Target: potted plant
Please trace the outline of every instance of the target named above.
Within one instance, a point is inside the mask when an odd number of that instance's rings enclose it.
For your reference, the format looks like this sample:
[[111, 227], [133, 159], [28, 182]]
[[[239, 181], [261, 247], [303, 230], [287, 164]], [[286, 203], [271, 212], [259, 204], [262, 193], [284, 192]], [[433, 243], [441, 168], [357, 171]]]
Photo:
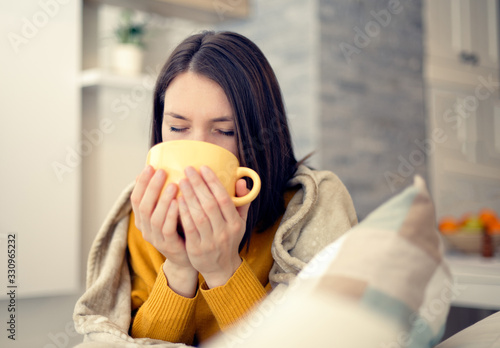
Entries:
[[117, 44], [115, 47], [113, 57], [114, 68], [118, 73], [132, 75], [140, 74], [142, 67], [144, 43], [144, 37], [146, 33], [146, 22], [140, 23], [135, 22], [132, 20], [133, 12], [128, 9], [124, 9], [121, 14], [120, 22], [114, 33], [117, 40]]

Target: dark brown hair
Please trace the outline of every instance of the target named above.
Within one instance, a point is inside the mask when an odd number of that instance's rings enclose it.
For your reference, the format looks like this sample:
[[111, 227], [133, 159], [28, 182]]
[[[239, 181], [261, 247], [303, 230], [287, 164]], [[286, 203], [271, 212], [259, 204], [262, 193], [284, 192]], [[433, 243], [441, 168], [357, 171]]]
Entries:
[[254, 169], [261, 177], [262, 187], [259, 195], [251, 204], [247, 221], [247, 229], [240, 247], [245, 243], [254, 227], [261, 231], [273, 225], [284, 211], [284, 193], [287, 181], [292, 177], [296, 169], [297, 161], [294, 155], [280, 88], [273, 70], [262, 52], [252, 41], [237, 33], [205, 31], [187, 38], [177, 46], [166, 62], [158, 78], [154, 93], [154, 111], [151, 133], [151, 146], [162, 142], [162, 128], [165, 92], [172, 80], [181, 73], [189, 71], [202, 75], [214, 81], [223, 89], [233, 110], [234, 115], [239, 157], [241, 165]]

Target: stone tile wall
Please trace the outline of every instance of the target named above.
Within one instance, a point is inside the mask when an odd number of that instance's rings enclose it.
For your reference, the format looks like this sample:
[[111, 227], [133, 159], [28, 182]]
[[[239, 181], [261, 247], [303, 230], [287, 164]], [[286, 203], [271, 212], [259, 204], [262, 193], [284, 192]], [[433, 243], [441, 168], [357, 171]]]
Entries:
[[309, 164], [322, 169], [333, 170], [342, 180], [352, 195], [360, 220], [390, 196], [410, 183], [414, 174], [418, 173], [426, 176], [426, 158], [414, 142], [425, 139], [425, 121], [422, 70], [423, 49], [422, 0], [334, 0], [274, 0], [268, 1], [258, 0], [253, 3], [251, 19], [241, 22], [220, 23], [215, 29], [234, 30], [247, 36], [259, 45], [275, 70], [282, 88], [294, 138], [297, 158], [316, 151]]
[[363, 218], [391, 195], [412, 182], [413, 175], [418, 173], [426, 177], [426, 161], [424, 153], [419, 150], [414, 140], [425, 140], [425, 120], [422, 69], [423, 50], [422, 1], [373, 0], [341, 1], [319, 0], [318, 13], [320, 33], [320, 80], [319, 97], [320, 101], [321, 161], [323, 167], [333, 171], [343, 180], [353, 198], [359, 218]]
[[[252, 2], [250, 19], [244, 21], [222, 22], [216, 26], [216, 30], [232, 30], [246, 36], [257, 44], [269, 61], [275, 72], [281, 87], [293, 137], [295, 152], [298, 160], [319, 147], [319, 120], [317, 92], [318, 85], [316, 74], [319, 67], [317, 63], [318, 43], [316, 9], [317, 1], [289, 0], [257, 0]], [[320, 155], [311, 157], [309, 164], [316, 166], [320, 166]]]

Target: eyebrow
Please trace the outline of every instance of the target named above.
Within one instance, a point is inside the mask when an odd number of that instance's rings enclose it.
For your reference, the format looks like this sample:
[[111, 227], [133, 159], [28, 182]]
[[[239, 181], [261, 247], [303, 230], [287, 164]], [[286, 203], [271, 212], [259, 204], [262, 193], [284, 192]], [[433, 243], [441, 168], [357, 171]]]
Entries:
[[[229, 116], [220, 116], [222, 117], [217, 117], [210, 120], [212, 123], [221, 122], [234, 122], [233, 118]], [[164, 116], [169, 116], [178, 119], [187, 121], [191, 121], [190, 119], [184, 116], [171, 112], [166, 112], [165, 111]]]

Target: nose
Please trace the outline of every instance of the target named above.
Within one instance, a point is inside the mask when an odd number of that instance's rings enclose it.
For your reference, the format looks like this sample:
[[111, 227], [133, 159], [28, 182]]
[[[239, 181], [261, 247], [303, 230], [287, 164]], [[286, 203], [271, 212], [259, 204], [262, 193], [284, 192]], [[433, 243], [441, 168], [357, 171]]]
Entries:
[[200, 141], [209, 142], [209, 139], [206, 133], [200, 130], [192, 133], [191, 141], [192, 140]]

